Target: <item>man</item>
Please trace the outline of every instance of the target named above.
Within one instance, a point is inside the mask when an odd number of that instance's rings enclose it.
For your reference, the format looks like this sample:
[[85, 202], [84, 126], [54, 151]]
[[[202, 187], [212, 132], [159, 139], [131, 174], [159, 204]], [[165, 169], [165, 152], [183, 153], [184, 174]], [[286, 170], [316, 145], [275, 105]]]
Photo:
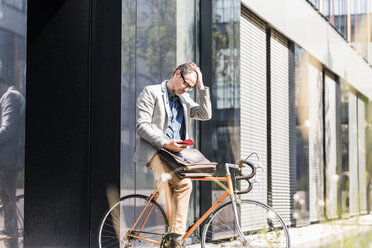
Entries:
[[[16, 180], [18, 173], [23, 166], [24, 152], [24, 134], [25, 100], [21, 93], [13, 86], [8, 85], [4, 78], [0, 76], [0, 151], [0, 197], [3, 204], [11, 206], [14, 204], [16, 192]], [[2, 214], [4, 225], [5, 242], [5, 247], [12, 248], [18, 248], [18, 233], [16, 209], [13, 207], [6, 207]]]
[[[165, 189], [167, 198], [167, 207], [169, 218], [170, 247], [184, 247], [184, 241], [182, 241], [182, 237], [185, 232], [189, 200], [192, 189], [192, 184], [190, 178], [182, 179], [172, 172], [156, 153], [158, 149], [163, 148], [173, 152], [180, 152], [188, 147], [180, 142], [189, 138], [190, 118], [198, 120], [210, 120], [212, 115], [209, 89], [204, 86], [200, 69], [195, 63], [191, 62], [178, 66], [170, 79], [159, 84], [145, 87], [137, 99], [136, 124], [137, 132], [140, 138], [136, 153], [136, 158], [137, 164], [143, 164], [150, 168], [155, 172], [155, 176], [168, 173], [172, 176], [165, 185]], [[196, 85], [199, 92], [199, 99], [198, 103], [194, 102], [186, 92]]]

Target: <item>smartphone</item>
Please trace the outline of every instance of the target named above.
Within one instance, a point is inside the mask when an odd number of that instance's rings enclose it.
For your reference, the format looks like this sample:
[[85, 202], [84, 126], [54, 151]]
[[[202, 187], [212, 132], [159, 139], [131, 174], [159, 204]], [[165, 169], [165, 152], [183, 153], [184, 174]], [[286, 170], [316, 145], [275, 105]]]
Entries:
[[186, 139], [188, 140], [185, 140], [181, 142], [178, 143], [181, 144], [186, 144], [190, 146], [195, 144], [194, 143], [191, 139]]

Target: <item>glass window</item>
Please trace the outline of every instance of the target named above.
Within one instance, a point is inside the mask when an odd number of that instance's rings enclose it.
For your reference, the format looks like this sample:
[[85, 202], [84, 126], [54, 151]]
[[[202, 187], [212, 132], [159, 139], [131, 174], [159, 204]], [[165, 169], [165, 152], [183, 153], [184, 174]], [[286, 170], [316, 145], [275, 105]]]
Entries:
[[[136, 135], [136, 102], [137, 98], [145, 86], [158, 84], [171, 78], [178, 64], [196, 60], [197, 52], [197, 10], [197, 1], [183, 0], [122, 0], [122, 70], [121, 95], [122, 99], [121, 112], [121, 195], [136, 193], [148, 195], [155, 189], [155, 183], [152, 171], [142, 164], [135, 164], [135, 153], [138, 142]], [[189, 222], [191, 222], [196, 211], [194, 207], [190, 207]], [[196, 193], [191, 198], [190, 206], [195, 206]], [[196, 135], [194, 131], [191, 138], [196, 142]]]
[[[211, 149], [205, 152], [210, 160], [223, 164], [227, 162], [233, 163], [240, 158], [240, 94], [239, 71], [239, 41], [240, 1], [234, 0], [214, 0], [212, 4], [212, 79], [211, 85], [212, 107], [213, 118], [207, 124], [209, 128], [210, 132], [202, 132], [202, 139], [207, 142], [211, 142]], [[213, 194], [217, 196], [223, 193], [221, 187], [213, 183]], [[217, 172], [221, 177], [224, 173], [223, 166], [217, 168], [222, 170]], [[212, 201], [216, 201], [214, 196]]]
[[340, 180], [341, 200], [341, 215], [343, 218], [349, 216], [349, 174], [349, 108], [348, 104], [349, 98], [349, 87], [348, 83], [343, 80], [341, 82], [341, 169], [342, 172]]
[[309, 2], [318, 9], [322, 8], [320, 5], [321, 0], [306, 0]]
[[324, 176], [323, 178], [324, 163], [323, 138], [324, 140], [323, 123], [323, 75], [320, 63], [302, 48], [297, 45], [295, 47], [295, 98], [296, 112], [297, 152], [296, 167], [297, 171], [296, 180], [296, 192], [294, 196], [294, 215], [297, 225], [309, 224], [314, 221], [318, 221], [324, 218]]
[[347, 38], [347, 12], [348, 14], [347, 7], [347, 0], [337, 0], [335, 1], [334, 2], [334, 25], [336, 28], [342, 35], [346, 40]]
[[349, 169], [348, 173], [349, 179], [349, 215], [355, 215], [359, 213], [359, 206], [358, 193], [359, 189], [358, 184], [358, 135], [357, 102], [357, 98], [355, 90], [350, 90], [348, 94], [348, 127], [349, 135], [348, 139], [349, 143]]
[[367, 24], [371, 21], [367, 19], [368, 15], [367, 14], [368, 10], [367, 1], [363, 0], [350, 1], [350, 9], [351, 17], [350, 15], [351, 23], [351, 42], [355, 49], [367, 60], [368, 58], [368, 27], [370, 28], [369, 24]]
[[[371, 214], [372, 210], [372, 154], [371, 152], [367, 152], [367, 198], [368, 202], [367, 203], [368, 209]], [[366, 143], [367, 147], [366, 151], [372, 151], [372, 101], [370, 101], [367, 108], [367, 136], [366, 134], [367, 141]]]
[[366, 168], [366, 156], [367, 158], [366, 149], [366, 134], [367, 128], [366, 130], [367, 125], [366, 118], [366, 106], [365, 97], [360, 93], [358, 93], [357, 102], [357, 116], [358, 150], [358, 185], [359, 183], [358, 196], [359, 203], [358, 205], [360, 214], [367, 214], [367, 197]]
[[19, 11], [25, 11], [26, 3], [26, 1], [22, 0], [2, 0], [3, 4], [7, 5], [16, 9]]
[[333, 23], [333, 12], [334, 14], [333, 5], [333, 1], [331, 0], [323, 0], [323, 14], [326, 18], [326, 19], [332, 23]]
[[[235, 0], [215, 0], [213, 3], [213, 24], [212, 28], [213, 32], [212, 47], [213, 66], [212, 96], [213, 119], [211, 120], [213, 127], [212, 140], [216, 140], [213, 144], [213, 161], [220, 162], [235, 161], [239, 156], [238, 147], [233, 145], [239, 143], [239, 117], [238, 117], [240, 105], [239, 82], [239, 34], [240, 2]], [[220, 154], [221, 149], [226, 151], [226, 147], [219, 147], [228, 144], [232, 144], [228, 146], [226, 153]]]
[[309, 83], [307, 78], [308, 60], [308, 53], [296, 44], [295, 49], [295, 94], [296, 116], [296, 138], [297, 142], [296, 151], [296, 192], [294, 196], [294, 212], [293, 216], [296, 221], [296, 225], [310, 224], [309, 201], [309, 129], [310, 125], [309, 114]]
[[339, 200], [338, 192], [339, 168], [339, 148], [339, 129], [340, 123], [338, 119], [339, 113], [338, 105], [339, 85], [334, 74], [329, 71], [325, 71], [324, 82], [324, 136], [325, 147], [324, 145], [325, 153], [325, 180], [326, 188], [325, 192], [326, 214], [327, 218], [334, 219], [338, 217], [338, 208], [337, 203]]
[[0, 1], [0, 197], [2, 204], [0, 219], [0, 229], [5, 236], [0, 241], [0, 247], [23, 247], [23, 216], [24, 170], [24, 149], [25, 127], [25, 88], [26, 84], [25, 80], [26, 64], [26, 0], [13, 1], [7, 0], [5, 1]]
[[[371, 15], [367, 13], [371, 13], [371, 0], [321, 0], [323, 1], [315, 0], [306, 0], [311, 4], [328, 20], [331, 25], [333, 25], [343, 38], [347, 39], [360, 54], [369, 62], [371, 51], [370, 47], [371, 39]], [[350, 26], [350, 37], [348, 37], [348, 22]]]

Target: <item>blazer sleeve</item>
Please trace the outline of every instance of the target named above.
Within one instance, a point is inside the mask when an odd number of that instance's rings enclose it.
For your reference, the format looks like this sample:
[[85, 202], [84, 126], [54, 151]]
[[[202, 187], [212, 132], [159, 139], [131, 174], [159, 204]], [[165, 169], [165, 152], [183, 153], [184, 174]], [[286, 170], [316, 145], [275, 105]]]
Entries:
[[21, 108], [21, 102], [18, 98], [16, 94], [9, 94], [1, 105], [2, 111], [1, 121], [0, 132], [0, 144], [2, 144], [10, 140], [10, 139], [14, 139], [18, 134], [16, 133], [17, 127], [19, 124], [18, 122], [22, 119], [20, 118], [21, 114], [20, 115]]
[[199, 89], [199, 104], [196, 103], [190, 99], [191, 100], [190, 105], [190, 117], [197, 120], [210, 120], [212, 117], [212, 112], [211, 105], [209, 88], [208, 87], [204, 87], [204, 89]]
[[139, 137], [145, 140], [150, 143], [157, 148], [162, 148], [165, 142], [164, 135], [162, 131], [156, 125], [152, 124], [152, 120], [156, 99], [154, 95], [151, 91], [149, 87], [145, 87], [139, 96], [137, 100], [136, 110], [136, 130]]

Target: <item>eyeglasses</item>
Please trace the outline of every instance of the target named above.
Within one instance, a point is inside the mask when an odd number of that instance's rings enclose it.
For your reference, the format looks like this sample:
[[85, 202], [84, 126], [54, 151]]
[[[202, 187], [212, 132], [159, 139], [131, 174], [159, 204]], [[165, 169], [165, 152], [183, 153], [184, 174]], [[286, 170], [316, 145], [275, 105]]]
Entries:
[[189, 91], [193, 90], [193, 87], [195, 86], [192, 86], [188, 83], [186, 81], [181, 71], [180, 70], [180, 74], [184, 82], [183, 83], [183, 84], [187, 89], [188, 87], [187, 91]]

